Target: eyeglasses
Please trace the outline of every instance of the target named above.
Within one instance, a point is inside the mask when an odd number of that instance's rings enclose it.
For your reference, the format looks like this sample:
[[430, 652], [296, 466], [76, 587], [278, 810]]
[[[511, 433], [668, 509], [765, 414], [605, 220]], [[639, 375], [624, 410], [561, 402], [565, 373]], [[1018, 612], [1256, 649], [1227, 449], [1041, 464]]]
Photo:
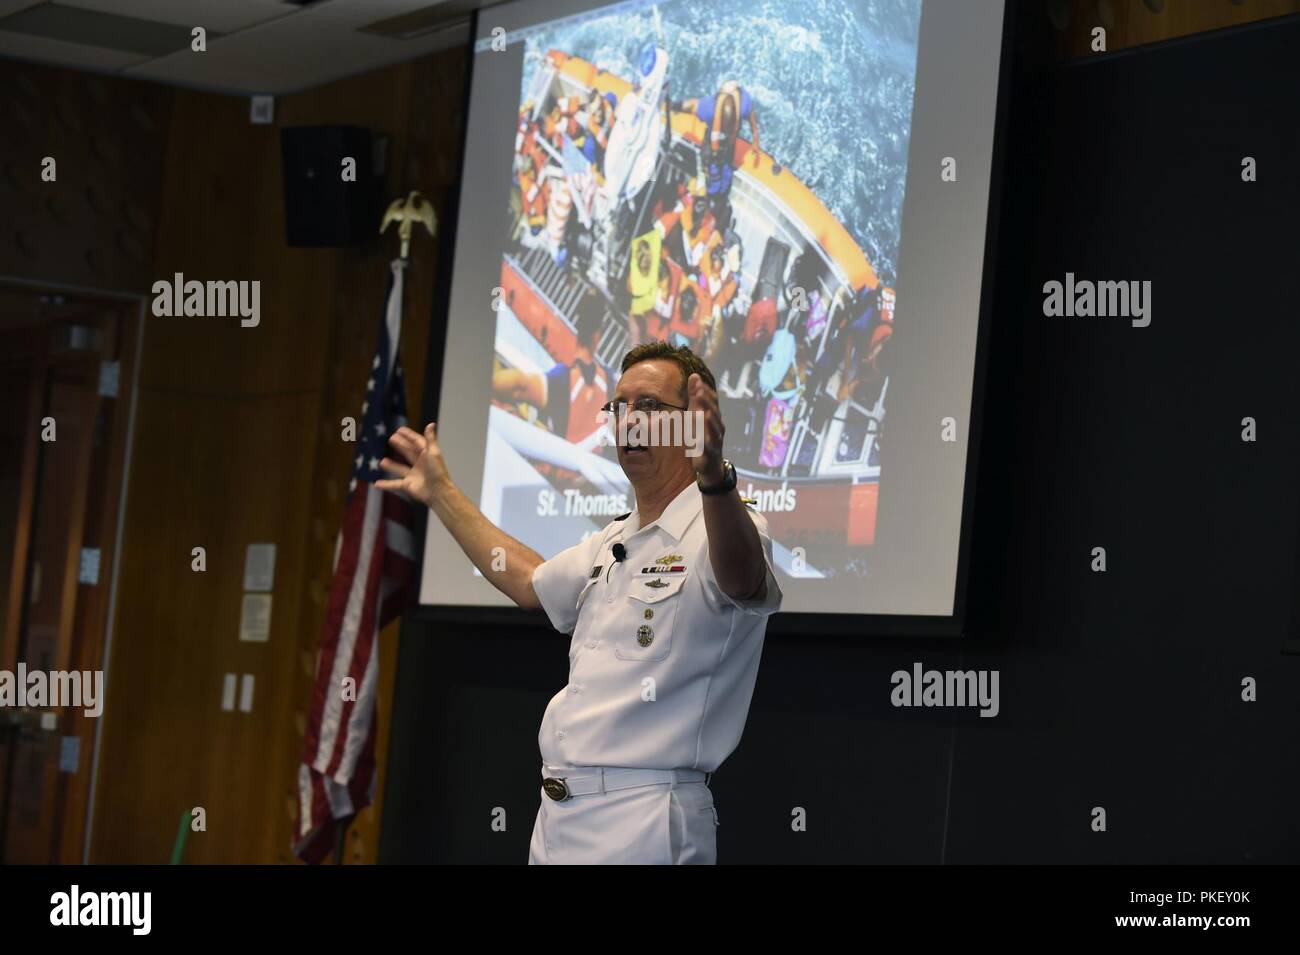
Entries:
[[[654, 397], [646, 396], [637, 399], [630, 403], [632, 410], [646, 414], [651, 414], [662, 409], [689, 410], [684, 407], [665, 403]], [[601, 406], [600, 410], [617, 418], [624, 414], [629, 404], [625, 399], [614, 399]]]

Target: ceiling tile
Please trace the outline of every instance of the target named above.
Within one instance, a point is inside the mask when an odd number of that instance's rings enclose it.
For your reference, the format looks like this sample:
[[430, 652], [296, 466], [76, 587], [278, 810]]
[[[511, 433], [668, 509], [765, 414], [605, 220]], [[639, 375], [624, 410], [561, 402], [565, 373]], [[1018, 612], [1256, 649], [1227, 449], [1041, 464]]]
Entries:
[[305, 89], [345, 76], [406, 60], [468, 40], [464, 29], [427, 35], [411, 40], [394, 40], [358, 32], [335, 17], [323, 15], [308, 8], [288, 19], [277, 20], [212, 41], [203, 55], [179, 52], [144, 63], [126, 72], [133, 77], [233, 92], [289, 93]]
[[143, 56], [166, 55], [190, 46], [190, 30], [184, 26], [50, 3], [45, 3], [0, 18], [0, 32], [18, 34], [72, 44], [113, 50]]
[[423, 9], [445, 5], [448, 0], [323, 0], [310, 8], [312, 13], [332, 17], [356, 27]]
[[275, 0], [54, 0], [62, 5], [192, 27], [201, 26], [210, 31], [227, 33], [280, 17], [302, 13], [301, 8]]
[[0, 0], [0, 17], [16, 12], [28, 7], [34, 6], [45, 0]]
[[145, 56], [128, 52], [88, 46], [41, 37], [0, 31], [0, 56], [98, 71], [113, 72], [147, 60]]

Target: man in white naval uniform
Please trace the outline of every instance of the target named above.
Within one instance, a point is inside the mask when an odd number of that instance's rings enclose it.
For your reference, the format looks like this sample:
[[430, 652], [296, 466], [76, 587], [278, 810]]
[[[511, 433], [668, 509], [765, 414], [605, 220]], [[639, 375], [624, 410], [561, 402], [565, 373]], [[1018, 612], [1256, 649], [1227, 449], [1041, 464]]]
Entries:
[[[699, 415], [703, 449], [639, 442], [636, 429], [618, 429], [618, 459], [634, 489], [637, 508], [548, 561], [496, 527], [451, 483], [431, 424], [422, 436], [405, 427], [389, 439], [406, 464], [385, 459], [382, 466], [398, 477], [378, 485], [403, 490], [428, 504], [486, 578], [522, 607], [544, 609], [557, 631], [571, 633], [569, 682], [548, 704], [539, 735], [544, 786], [530, 846], [530, 863], [715, 863], [717, 817], [707, 780], [740, 741], [752, 696], [768, 617], [779, 608], [782, 595], [772, 569], [772, 547], [765, 519], [737, 496], [734, 469], [722, 456], [723, 428], [711, 371], [688, 349], [651, 341], [624, 357], [621, 378], [607, 411], [642, 422], [674, 411]], [[493, 570], [493, 550], [504, 547], [506, 570]]]

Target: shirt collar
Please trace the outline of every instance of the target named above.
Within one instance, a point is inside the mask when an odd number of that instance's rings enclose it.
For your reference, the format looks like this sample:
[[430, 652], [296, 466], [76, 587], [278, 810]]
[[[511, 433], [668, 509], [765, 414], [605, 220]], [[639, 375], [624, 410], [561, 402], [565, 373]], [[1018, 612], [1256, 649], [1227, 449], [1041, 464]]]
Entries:
[[[648, 526], [658, 526], [670, 535], [675, 542], [679, 542], [693, 521], [702, 511], [702, 496], [697, 482], [693, 480], [667, 505], [658, 519]], [[640, 523], [639, 512], [634, 512], [636, 525], [628, 528], [628, 537], [645, 529]]]

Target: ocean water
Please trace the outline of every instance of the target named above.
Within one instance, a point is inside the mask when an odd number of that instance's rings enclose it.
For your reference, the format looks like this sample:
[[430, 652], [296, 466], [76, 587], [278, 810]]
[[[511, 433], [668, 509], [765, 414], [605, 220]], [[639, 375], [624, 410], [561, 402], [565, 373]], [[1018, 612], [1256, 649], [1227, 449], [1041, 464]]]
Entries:
[[[547, 49], [556, 48], [592, 61], [599, 67], [632, 79], [640, 51], [651, 40], [669, 50], [669, 95], [675, 100], [711, 95], [725, 80], [737, 80], [755, 100], [761, 147], [808, 185], [854, 237], [882, 278], [892, 285], [896, 272], [914, 91], [921, 0], [695, 0], [657, 3], [662, 32], [657, 35], [650, 5], [556, 26], [527, 39], [521, 98]], [[742, 125], [742, 138], [750, 138], [749, 124]]]

